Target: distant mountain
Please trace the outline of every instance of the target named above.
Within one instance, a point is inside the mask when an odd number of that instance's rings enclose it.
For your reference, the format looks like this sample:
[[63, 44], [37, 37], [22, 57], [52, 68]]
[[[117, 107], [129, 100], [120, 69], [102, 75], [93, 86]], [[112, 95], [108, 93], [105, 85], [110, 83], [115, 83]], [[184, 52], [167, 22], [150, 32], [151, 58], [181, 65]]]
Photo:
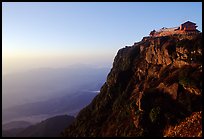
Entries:
[[14, 129], [2, 130], [2, 137], [16, 137], [18, 133], [19, 133], [25, 129], [26, 128], [12, 128]]
[[85, 91], [79, 91], [72, 94], [65, 95], [61, 97], [57, 97], [54, 99], [49, 99], [45, 101], [41, 101], [37, 102], [22, 104], [24, 105], [19, 105], [6, 109], [4, 109], [4, 111], [2, 114], [3, 121], [9, 121], [12, 119], [17, 120], [26, 119], [31, 122], [33, 121], [33, 122], [37, 121], [39, 118], [36, 120], [35, 121], [35, 117], [37, 117], [41, 115], [45, 115], [46, 116], [45, 118], [49, 117], [52, 115], [60, 114], [63, 113], [67, 113], [72, 115], [76, 115], [80, 110], [81, 109], [90, 103], [93, 98], [97, 95], [97, 92]]
[[127, 137], [125, 136], [134, 137], [202, 137], [202, 53], [202, 33], [190, 31], [183, 34], [175, 34], [166, 36], [144, 37], [141, 41], [136, 43], [132, 46], [128, 46], [119, 50], [114, 60], [113, 66], [103, 86], [101, 87], [100, 92], [87, 107], [81, 110], [77, 116], [75, 121], [63, 132], [63, 136], [68, 137], [113, 137], [118, 136]]
[[12, 129], [4, 131], [3, 132], [3, 136], [7, 136], [7, 137], [11, 136], [20, 137], [59, 137], [62, 130], [67, 127], [73, 122], [75, 118], [73, 116], [63, 115], [59, 115], [61, 116], [56, 116], [45, 120], [41, 122], [23, 129], [22, 128], [18, 129]]
[[[101, 85], [104, 83], [109, 69], [107, 68], [102, 68], [92, 67], [85, 65], [74, 65], [68, 68], [44, 68], [34, 69], [30, 71], [3, 76], [2, 85], [2, 119], [3, 123], [16, 120], [27, 120], [31, 119], [36, 118], [36, 115], [39, 119], [51, 117], [54, 114], [62, 114], [66, 113], [75, 115], [79, 110], [91, 102], [92, 98], [98, 94], [92, 91], [98, 91]], [[39, 116], [43, 114], [42, 118]]]
[[6, 75], [2, 77], [2, 105], [3, 109], [23, 104], [28, 103], [39, 101], [45, 101], [45, 100], [74, 93], [79, 90], [84, 90], [82, 89], [91, 90], [99, 90], [100, 86], [105, 82], [106, 78], [109, 68], [100, 68], [90, 67], [82, 65], [78, 65], [80, 66], [75, 66], [67, 68], [44, 68], [34, 69], [26, 72], [22, 72]]
[[15, 137], [19, 132], [23, 131], [23, 130], [31, 125], [32, 124], [26, 121], [13, 121], [2, 125], [2, 136], [5, 137]]
[[25, 128], [31, 125], [32, 124], [26, 121], [13, 121], [2, 125], [2, 129], [5, 130], [7, 130], [15, 128]]

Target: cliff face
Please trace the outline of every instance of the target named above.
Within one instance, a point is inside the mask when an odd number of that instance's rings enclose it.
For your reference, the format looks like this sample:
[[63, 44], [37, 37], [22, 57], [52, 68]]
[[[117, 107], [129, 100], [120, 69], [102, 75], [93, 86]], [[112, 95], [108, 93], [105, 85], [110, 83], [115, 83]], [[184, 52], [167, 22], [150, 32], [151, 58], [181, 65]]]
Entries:
[[113, 67], [108, 75], [107, 80], [101, 88], [100, 92], [88, 106], [80, 111], [74, 123], [63, 131], [63, 136], [162, 136], [202, 136], [202, 100], [202, 77], [202, 33], [191, 35], [177, 35], [161, 37], [145, 37], [139, 42], [130, 47], [126, 47], [119, 50], [114, 60]]

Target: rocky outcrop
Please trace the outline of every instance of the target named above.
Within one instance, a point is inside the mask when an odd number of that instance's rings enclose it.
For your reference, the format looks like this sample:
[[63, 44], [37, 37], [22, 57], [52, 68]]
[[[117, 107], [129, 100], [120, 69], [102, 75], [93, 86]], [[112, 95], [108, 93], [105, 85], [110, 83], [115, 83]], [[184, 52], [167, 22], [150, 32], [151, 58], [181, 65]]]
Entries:
[[202, 112], [195, 112], [193, 113], [192, 113], [190, 117], [185, 118], [182, 122], [179, 123], [175, 126], [171, 127], [171, 126], [164, 130], [164, 137], [202, 137]]
[[[119, 50], [114, 60], [113, 66], [107, 77], [107, 80], [101, 88], [100, 92], [87, 107], [81, 110], [73, 124], [63, 131], [63, 136], [117, 136], [156, 136], [160, 137], [167, 136], [202, 136], [202, 131], [200, 119], [202, 112], [202, 104], [201, 100], [202, 96], [202, 59], [202, 33], [190, 35], [177, 35], [158, 37], [146, 37], [140, 42], [136, 43], [132, 46], [123, 48]], [[186, 125], [191, 118], [194, 117], [192, 124], [188, 125], [192, 132], [186, 135], [184, 130], [181, 125]], [[194, 122], [200, 127], [194, 133]], [[198, 116], [192, 116], [196, 113]], [[183, 132], [177, 133], [178, 130]]]

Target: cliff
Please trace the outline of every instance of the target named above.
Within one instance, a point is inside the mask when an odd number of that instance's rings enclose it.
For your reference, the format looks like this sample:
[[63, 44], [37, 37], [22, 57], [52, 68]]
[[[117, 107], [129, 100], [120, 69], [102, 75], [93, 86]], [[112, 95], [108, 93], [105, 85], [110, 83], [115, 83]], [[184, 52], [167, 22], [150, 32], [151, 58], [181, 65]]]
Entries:
[[62, 135], [68, 137], [72, 136], [76, 137], [81, 136], [149, 136], [168, 137], [195, 136], [202, 137], [202, 88], [202, 33], [196, 33], [198, 34], [184, 35], [178, 35], [155, 37], [144, 37], [141, 41], [136, 43], [132, 46], [123, 48], [119, 50], [114, 60], [112, 69], [108, 75], [107, 80], [101, 88], [100, 92], [87, 107], [81, 110], [73, 124], [63, 131]]

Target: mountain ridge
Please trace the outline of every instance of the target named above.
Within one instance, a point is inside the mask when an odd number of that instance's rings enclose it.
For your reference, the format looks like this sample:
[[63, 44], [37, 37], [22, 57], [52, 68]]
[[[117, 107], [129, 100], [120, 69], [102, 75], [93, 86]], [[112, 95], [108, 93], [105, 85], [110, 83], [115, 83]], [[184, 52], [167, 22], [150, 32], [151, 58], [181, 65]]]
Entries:
[[73, 122], [75, 118], [73, 116], [65, 115], [56, 115], [58, 116], [51, 117], [33, 125], [28, 126], [23, 128], [14, 128], [7, 130], [3, 130], [3, 136], [6, 137], [56, 137], [60, 136], [60, 134], [61, 130], [67, 127]]

